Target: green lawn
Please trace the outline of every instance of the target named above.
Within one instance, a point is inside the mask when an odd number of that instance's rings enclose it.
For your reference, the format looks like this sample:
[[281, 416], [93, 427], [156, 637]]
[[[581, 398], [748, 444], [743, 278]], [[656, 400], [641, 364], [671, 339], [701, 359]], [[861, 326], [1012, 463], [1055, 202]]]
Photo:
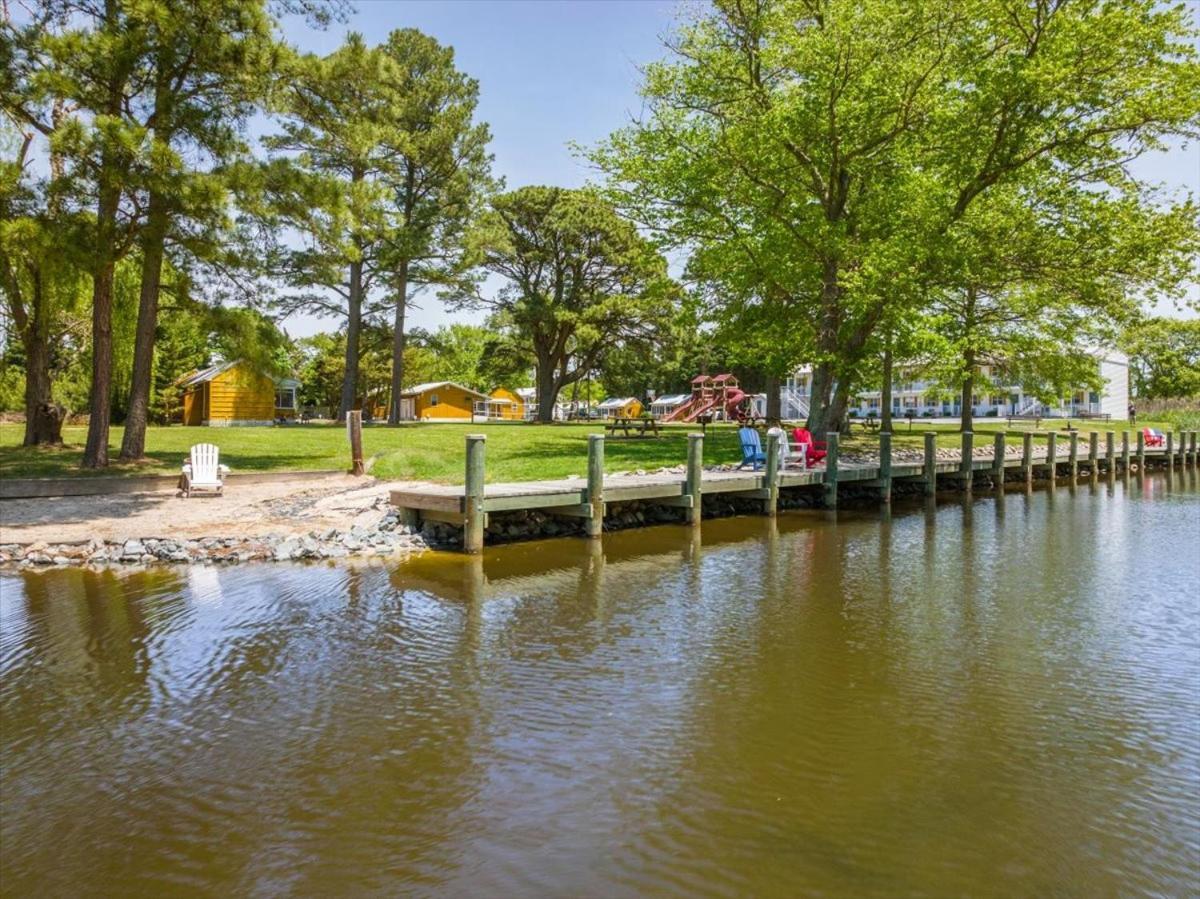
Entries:
[[[211, 442], [220, 446], [222, 460], [236, 472], [277, 470], [348, 469], [348, 444], [343, 426], [313, 425], [258, 428], [210, 428], [156, 427], [147, 431], [147, 462], [135, 465], [114, 465], [104, 472], [84, 471], [78, 467], [86, 434], [84, 428], [64, 428], [65, 447], [57, 450], [21, 448], [22, 425], [0, 423], [0, 477], [31, 477], [154, 474], [176, 474], [192, 443]], [[487, 433], [487, 474], [490, 481], [535, 480], [585, 474], [588, 434], [601, 432], [601, 425], [563, 424], [544, 426], [520, 424], [410, 424], [399, 427], [369, 426], [364, 431], [365, 452], [376, 459], [371, 473], [384, 478], [462, 482], [465, 433]], [[609, 439], [606, 443], [606, 471], [648, 470], [681, 464], [686, 457], [686, 434], [695, 428], [688, 426], [666, 426], [660, 439]], [[934, 426], [916, 419], [910, 428], [907, 420], [896, 423], [893, 447], [922, 447], [924, 430], [938, 430], [940, 446], [958, 446], [959, 437], [953, 425]], [[709, 427], [705, 447], [706, 465], [740, 460], [736, 429], [723, 425]], [[855, 428], [853, 437], [842, 441], [843, 449], [866, 452], [877, 446], [878, 436]], [[976, 446], [989, 445], [996, 430], [1006, 429], [1005, 421], [983, 419], [976, 423]], [[1087, 430], [1125, 430], [1125, 422], [1087, 424]], [[114, 426], [111, 433], [113, 459], [118, 452], [123, 429]], [[1162, 423], [1138, 422], [1146, 426], [1167, 428]], [[1018, 430], [1033, 429], [1024, 422]]]

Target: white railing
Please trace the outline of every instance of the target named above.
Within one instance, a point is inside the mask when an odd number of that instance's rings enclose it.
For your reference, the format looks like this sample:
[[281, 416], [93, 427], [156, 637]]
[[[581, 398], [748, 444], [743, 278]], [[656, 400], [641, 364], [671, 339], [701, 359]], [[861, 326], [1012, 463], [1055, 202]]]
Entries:
[[809, 398], [807, 394], [803, 393], [796, 387], [783, 387], [780, 393], [780, 410], [781, 418], [788, 420], [800, 420], [807, 419], [810, 411]]

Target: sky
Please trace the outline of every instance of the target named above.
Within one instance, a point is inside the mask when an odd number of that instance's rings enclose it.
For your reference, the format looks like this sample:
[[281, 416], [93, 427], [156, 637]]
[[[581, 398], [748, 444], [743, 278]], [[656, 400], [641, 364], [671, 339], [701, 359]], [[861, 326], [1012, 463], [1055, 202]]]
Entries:
[[[340, 45], [348, 31], [361, 32], [371, 44], [381, 42], [392, 29], [414, 26], [455, 49], [457, 66], [480, 83], [479, 119], [489, 124], [493, 134], [494, 173], [504, 177], [509, 189], [532, 184], [580, 186], [594, 173], [570, 149], [571, 143], [592, 146], [639, 113], [639, 66], [665, 56], [662, 40], [683, 7], [677, 0], [356, 0], [356, 13], [346, 22], [319, 32], [297, 17], [284, 22], [286, 38], [303, 50], [327, 54]], [[1137, 161], [1139, 176], [1200, 195], [1200, 148], [1194, 145]], [[431, 328], [456, 320], [478, 321], [480, 316], [448, 313], [433, 295], [420, 298], [409, 319], [413, 326]], [[298, 316], [285, 322], [288, 332], [297, 337], [337, 327], [335, 320]], [[1192, 286], [1192, 299], [1200, 303], [1200, 288]], [[1170, 307], [1158, 311], [1172, 315]]]

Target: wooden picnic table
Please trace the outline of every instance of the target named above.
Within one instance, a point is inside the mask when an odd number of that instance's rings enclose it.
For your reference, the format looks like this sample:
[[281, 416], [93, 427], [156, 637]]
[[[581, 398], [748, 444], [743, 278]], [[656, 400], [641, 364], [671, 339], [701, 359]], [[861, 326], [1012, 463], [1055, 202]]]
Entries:
[[617, 431], [622, 431], [625, 438], [633, 437], [642, 438], [649, 436], [660, 437], [659, 423], [655, 418], [633, 417], [614, 417], [606, 426], [606, 431], [616, 439]]

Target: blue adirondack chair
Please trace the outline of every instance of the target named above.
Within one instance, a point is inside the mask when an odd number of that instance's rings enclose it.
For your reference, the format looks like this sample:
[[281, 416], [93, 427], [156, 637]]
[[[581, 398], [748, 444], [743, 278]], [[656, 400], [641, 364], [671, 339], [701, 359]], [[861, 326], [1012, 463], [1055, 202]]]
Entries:
[[758, 431], [750, 427], [739, 428], [739, 435], [743, 459], [738, 469], [743, 468], [747, 465], [751, 465], [753, 470], [758, 470], [765, 462], [765, 456]]

